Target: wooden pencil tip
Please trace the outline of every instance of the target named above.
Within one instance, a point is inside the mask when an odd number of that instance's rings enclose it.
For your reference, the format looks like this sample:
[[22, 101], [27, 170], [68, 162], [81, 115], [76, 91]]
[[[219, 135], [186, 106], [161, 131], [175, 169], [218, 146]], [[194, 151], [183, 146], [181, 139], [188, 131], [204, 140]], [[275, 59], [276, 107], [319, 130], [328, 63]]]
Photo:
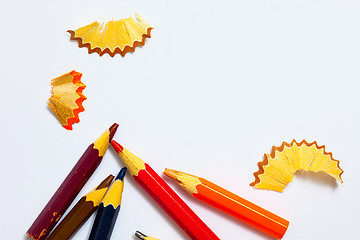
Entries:
[[124, 149], [119, 143], [114, 140], [112, 140], [111, 143], [112, 146], [117, 153], [122, 153]]
[[140, 239], [145, 239], [147, 236], [142, 233], [138, 231], [136, 231], [135, 234], [135, 236], [139, 238]]
[[109, 142], [111, 141], [113, 137], [116, 132], [119, 125], [116, 123], [114, 123], [109, 129], [110, 134], [109, 135]]
[[164, 172], [164, 174], [172, 179], [177, 180], [177, 175], [178, 177], [177, 171], [170, 169], [166, 168]]

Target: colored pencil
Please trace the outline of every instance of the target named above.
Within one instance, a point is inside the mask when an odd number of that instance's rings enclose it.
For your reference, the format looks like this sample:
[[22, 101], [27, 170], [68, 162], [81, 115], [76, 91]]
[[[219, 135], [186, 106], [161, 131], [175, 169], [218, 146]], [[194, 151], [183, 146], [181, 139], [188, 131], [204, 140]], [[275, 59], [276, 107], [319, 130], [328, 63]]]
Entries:
[[113, 140], [111, 143], [116, 152], [117, 152], [136, 182], [152, 197], [155, 201], [183, 230], [192, 240], [210, 240], [219, 239], [212, 231], [190, 208], [166, 183], [149, 165], [121, 146], [120, 144]]
[[95, 142], [90, 145], [81, 157], [55, 193], [41, 212], [27, 232], [30, 237], [35, 240], [41, 240], [45, 239], [70, 205], [85, 184], [99, 165], [108, 147], [109, 143], [117, 130], [118, 124], [113, 124], [110, 128], [101, 135]]
[[65, 217], [54, 230], [49, 236], [46, 240], [66, 240], [72, 237], [77, 230], [82, 226], [95, 211], [103, 198], [114, 177], [113, 175], [110, 175], [99, 184], [95, 189], [83, 196]]
[[116, 220], [120, 210], [120, 206], [122, 198], [123, 187], [124, 183], [124, 177], [126, 173], [126, 169], [125, 167], [121, 169], [114, 182], [109, 189], [99, 206], [93, 226], [90, 235], [89, 240], [109, 240], [111, 236]]
[[160, 240], [146, 235], [138, 231], [136, 231], [135, 236], [142, 240]]
[[254, 204], [209, 181], [205, 179], [181, 172], [175, 170], [165, 169], [164, 174], [177, 181], [179, 185], [196, 198], [209, 204], [214, 207], [219, 209], [228, 214], [272, 236], [278, 239], [281, 239], [285, 233], [289, 224], [288, 221]]

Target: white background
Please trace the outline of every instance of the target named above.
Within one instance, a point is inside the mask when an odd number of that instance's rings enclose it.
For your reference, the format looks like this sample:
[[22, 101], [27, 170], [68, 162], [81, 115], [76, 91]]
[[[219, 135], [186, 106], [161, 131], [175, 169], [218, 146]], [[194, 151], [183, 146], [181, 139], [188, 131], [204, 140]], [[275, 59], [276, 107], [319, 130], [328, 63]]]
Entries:
[[[148, 163], [160, 174], [167, 167], [201, 176], [289, 220], [290, 225], [284, 239], [360, 239], [359, 224], [360, 206], [359, 174], [360, 134], [359, 78], [360, 50], [360, 0], [320, 0], [158, 1], [93, 1], [43, 1], [5, 1], [0, 8], [1, 38], [0, 70], [2, 84], [0, 90], [1, 114], [1, 216], [0, 221], [1, 239], [26, 239], [25, 233], [89, 144], [115, 122], [120, 124], [115, 139]], [[258, 170], [257, 164], [272, 147], [293, 139], [319, 142], [339, 160], [344, 171], [342, 184], [323, 174], [298, 174], [282, 193], [254, 189], [248, 185], [254, 180], [253, 173]], [[67, 30], [76, 29], [94, 21], [127, 18], [137, 12], [155, 28], [144, 47], [136, 48], [135, 53], [112, 58], [108, 55], [88, 54], [86, 48], [78, 48], [76, 41], [70, 41]], [[126, 176], [122, 207], [111, 239], [134, 239], [133, 235], [136, 229], [162, 240], [187, 239], [187, 237], [142, 190], [131, 177]], [[50, 96], [50, 80], [74, 69], [83, 73], [83, 81], [87, 86], [83, 93], [89, 98], [84, 102], [85, 109], [73, 131], [64, 130], [47, 106], [47, 100]], [[164, 178], [221, 239], [237, 239], [262, 240], [271, 238], [194, 199], [167, 177]], [[123, 165], [112, 149], [108, 150], [101, 164], [74, 202], [93, 188], [110, 173], [115, 175]], [[73, 239], [87, 239], [94, 219], [93, 215]]]

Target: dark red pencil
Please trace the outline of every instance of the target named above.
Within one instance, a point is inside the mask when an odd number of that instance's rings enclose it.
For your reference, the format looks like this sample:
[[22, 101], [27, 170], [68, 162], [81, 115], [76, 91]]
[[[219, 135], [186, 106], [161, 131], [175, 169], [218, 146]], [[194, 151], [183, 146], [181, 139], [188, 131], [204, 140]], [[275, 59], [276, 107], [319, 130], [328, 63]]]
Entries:
[[118, 154], [137, 183], [156, 201], [159, 206], [163, 208], [168, 215], [176, 222], [191, 239], [196, 240], [220, 240], [212, 231], [190, 208], [169, 186], [149, 165], [127, 150], [115, 141], [112, 141], [111, 144]]
[[90, 145], [60, 186], [26, 233], [33, 239], [38, 240], [44, 240], [54, 227], [88, 180], [99, 165], [117, 129], [118, 124], [113, 124], [110, 128], [101, 135], [95, 142]]

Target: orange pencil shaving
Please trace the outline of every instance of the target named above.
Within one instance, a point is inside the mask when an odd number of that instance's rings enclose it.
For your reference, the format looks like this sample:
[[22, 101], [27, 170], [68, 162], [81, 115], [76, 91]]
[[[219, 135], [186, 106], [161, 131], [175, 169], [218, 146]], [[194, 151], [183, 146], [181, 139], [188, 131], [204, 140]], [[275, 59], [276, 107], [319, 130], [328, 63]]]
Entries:
[[205, 179], [188, 174], [178, 171], [169, 169], [165, 169], [164, 174], [173, 179], [188, 192], [198, 199], [205, 202], [214, 207], [219, 209], [228, 214], [272, 236], [278, 239], [281, 239], [285, 233], [289, 224], [288, 221], [254, 204], [236, 195]]
[[59, 121], [64, 128], [68, 130], [72, 130], [72, 124], [80, 122], [79, 113], [85, 111], [83, 106], [83, 102], [88, 98], [82, 93], [86, 86], [86, 85], [81, 82], [82, 73], [77, 72], [73, 70], [73, 71], [56, 78], [51, 81], [52, 89], [52, 95], [49, 99], [48, 105], [53, 112], [57, 117]]

